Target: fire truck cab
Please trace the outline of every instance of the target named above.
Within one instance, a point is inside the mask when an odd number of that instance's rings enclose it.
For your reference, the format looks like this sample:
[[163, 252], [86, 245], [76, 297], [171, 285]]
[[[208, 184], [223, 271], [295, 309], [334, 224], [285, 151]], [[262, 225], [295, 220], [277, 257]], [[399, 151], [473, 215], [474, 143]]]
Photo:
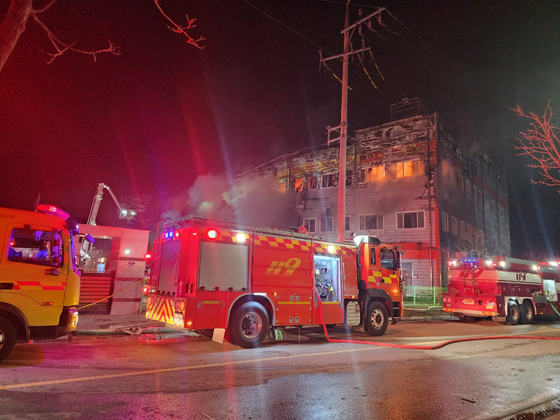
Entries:
[[560, 288], [558, 268], [553, 266], [532, 261], [518, 259], [507, 257], [495, 257], [491, 258], [466, 258], [449, 262], [449, 273], [448, 292], [443, 294], [443, 311], [455, 314], [460, 317], [471, 317], [475, 318], [490, 317], [494, 320], [513, 325], [520, 323], [532, 323], [536, 315], [557, 315], [559, 308], [558, 295]]
[[225, 329], [230, 341], [242, 347], [255, 347], [261, 344], [272, 328], [298, 327], [311, 325], [332, 324], [361, 325], [371, 335], [382, 335], [385, 331], [390, 317], [395, 321], [402, 316], [402, 285], [400, 277], [400, 254], [393, 246], [381, 244], [376, 238], [363, 236], [351, 241], [335, 242], [305, 234], [273, 229], [246, 227], [194, 218], [165, 227], [163, 233], [155, 240], [152, 255], [152, 265], [147, 289], [148, 299], [146, 317], [177, 327], [196, 330], [204, 335], [211, 335], [215, 329]]
[[79, 299], [80, 285], [80, 278], [75, 259], [73, 235], [79, 231], [77, 225], [68, 219], [68, 214], [53, 206], [39, 205], [36, 212], [4, 208], [0, 209], [0, 361], [4, 360], [11, 352], [18, 341], [23, 342], [39, 338], [55, 338], [75, 330], [78, 319], [77, 307]]

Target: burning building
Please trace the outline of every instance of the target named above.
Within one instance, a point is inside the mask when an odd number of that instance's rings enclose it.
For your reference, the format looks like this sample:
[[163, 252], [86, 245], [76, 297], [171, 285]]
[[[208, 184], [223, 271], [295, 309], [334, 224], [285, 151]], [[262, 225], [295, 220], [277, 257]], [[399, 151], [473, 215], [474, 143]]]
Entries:
[[338, 221], [339, 149], [337, 144], [304, 149], [276, 158], [240, 175], [243, 179], [274, 176], [287, 190], [295, 193], [295, 207], [300, 220], [294, 222], [306, 227], [307, 232], [330, 238], [336, 237], [337, 223], [344, 222], [344, 236], [351, 239], [354, 234], [366, 233], [377, 236], [384, 242], [400, 245], [404, 249], [403, 268], [406, 273], [406, 295], [417, 295], [416, 288], [446, 286], [447, 259], [474, 253], [489, 255], [510, 255], [509, 214], [505, 174], [481, 151], [471, 152], [462, 147], [440, 115], [423, 113], [404, 117], [382, 125], [361, 129], [348, 141], [345, 178], [346, 192], [345, 219]]

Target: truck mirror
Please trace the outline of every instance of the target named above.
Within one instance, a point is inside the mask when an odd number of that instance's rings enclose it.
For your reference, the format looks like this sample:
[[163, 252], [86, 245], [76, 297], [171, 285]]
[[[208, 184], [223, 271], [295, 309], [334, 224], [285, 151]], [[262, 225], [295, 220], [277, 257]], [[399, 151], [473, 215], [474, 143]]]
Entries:
[[92, 244], [96, 241], [95, 240], [90, 234], [86, 234], [84, 237], [84, 239], [88, 242]]

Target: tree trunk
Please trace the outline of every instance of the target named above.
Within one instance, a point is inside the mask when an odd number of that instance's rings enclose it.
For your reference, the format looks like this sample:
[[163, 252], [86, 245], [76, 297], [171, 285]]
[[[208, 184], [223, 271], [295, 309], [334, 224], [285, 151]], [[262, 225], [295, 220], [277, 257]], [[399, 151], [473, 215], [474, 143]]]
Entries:
[[2, 70], [4, 65], [14, 48], [20, 36], [23, 32], [27, 21], [32, 11], [32, 4], [33, 0], [11, 0], [10, 6], [4, 19], [0, 26], [0, 73]]

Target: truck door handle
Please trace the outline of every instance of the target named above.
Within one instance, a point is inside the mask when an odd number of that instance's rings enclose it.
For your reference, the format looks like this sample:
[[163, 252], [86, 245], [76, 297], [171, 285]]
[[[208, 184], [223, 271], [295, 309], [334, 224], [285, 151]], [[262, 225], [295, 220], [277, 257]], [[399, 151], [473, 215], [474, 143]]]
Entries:
[[15, 284], [7, 282], [3, 282], [1, 283], [0, 284], [0, 290], [13, 290]]
[[60, 275], [60, 271], [54, 268], [49, 268], [45, 270], [45, 274], [48, 275], [58, 276]]

